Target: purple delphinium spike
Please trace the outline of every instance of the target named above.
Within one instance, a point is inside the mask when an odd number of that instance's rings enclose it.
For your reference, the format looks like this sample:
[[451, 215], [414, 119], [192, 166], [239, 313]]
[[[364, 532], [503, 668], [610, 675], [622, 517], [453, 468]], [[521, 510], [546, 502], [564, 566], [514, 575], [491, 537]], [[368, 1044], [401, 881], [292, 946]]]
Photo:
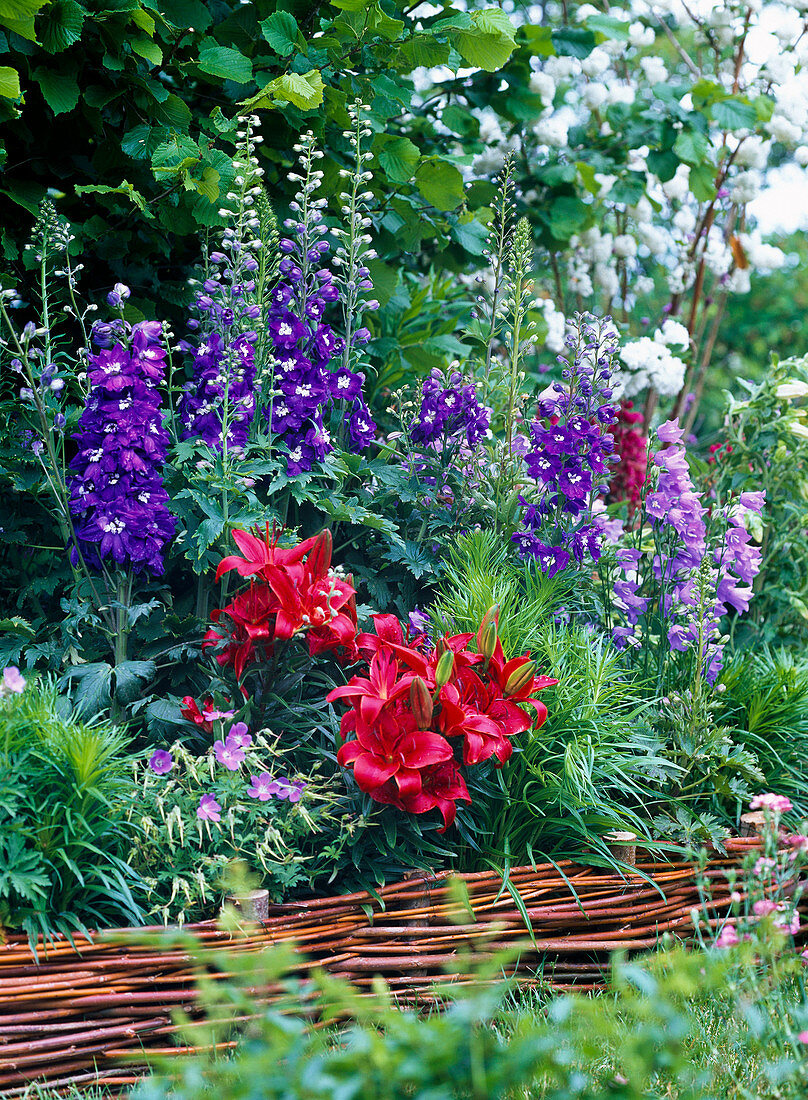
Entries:
[[164, 571], [163, 553], [175, 532], [176, 522], [167, 509], [168, 495], [163, 487], [162, 474], [169, 439], [163, 425], [158, 387], [164, 376], [166, 351], [159, 322], [142, 322], [131, 329], [130, 347], [118, 342], [89, 355], [88, 374], [91, 389], [86, 406], [79, 420], [78, 451], [70, 465], [70, 508], [83, 557], [91, 565], [100, 569], [102, 559], [160, 576]]
[[616, 420], [617, 408], [612, 402], [612, 361], [617, 349], [617, 336], [609, 317], [599, 320], [588, 314], [576, 314], [570, 321], [566, 341], [569, 357], [558, 356], [563, 366], [562, 382], [555, 382], [539, 403], [539, 418], [529, 425], [530, 450], [524, 456], [525, 464], [538, 489], [538, 501], [531, 503], [521, 497], [523, 530], [512, 535], [521, 557], [534, 557], [543, 571], [551, 577], [573, 559], [580, 564], [588, 556], [595, 560], [600, 557], [602, 529], [594, 514], [594, 504], [607, 492], [609, 465], [613, 460], [614, 441], [607, 428]]

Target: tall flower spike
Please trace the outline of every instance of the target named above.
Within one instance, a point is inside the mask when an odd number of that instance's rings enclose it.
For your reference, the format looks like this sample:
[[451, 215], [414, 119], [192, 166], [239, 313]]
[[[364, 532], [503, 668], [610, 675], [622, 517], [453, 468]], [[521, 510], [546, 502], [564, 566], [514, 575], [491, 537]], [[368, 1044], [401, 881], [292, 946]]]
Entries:
[[216, 450], [246, 447], [256, 410], [255, 383], [255, 346], [258, 339], [256, 324], [262, 313], [264, 287], [275, 262], [277, 235], [261, 182], [262, 171], [254, 153], [261, 136], [254, 133], [259, 120], [252, 116], [244, 121], [234, 159], [235, 176], [232, 190], [227, 193], [220, 214], [228, 220], [221, 236], [221, 249], [212, 251], [207, 258], [206, 278], [196, 296], [195, 308], [199, 318], [188, 323], [200, 335], [197, 345], [184, 341], [179, 347], [193, 355], [193, 378], [179, 410], [184, 427], [183, 438], [199, 438]]
[[163, 553], [175, 532], [176, 522], [167, 509], [168, 494], [163, 487], [161, 470], [166, 458], [168, 435], [164, 429], [158, 387], [163, 380], [166, 351], [159, 322], [144, 322], [132, 328], [131, 347], [118, 344], [89, 356], [90, 393], [76, 436], [79, 451], [71, 463], [70, 506], [84, 559], [99, 569], [105, 561], [158, 575], [164, 572]]

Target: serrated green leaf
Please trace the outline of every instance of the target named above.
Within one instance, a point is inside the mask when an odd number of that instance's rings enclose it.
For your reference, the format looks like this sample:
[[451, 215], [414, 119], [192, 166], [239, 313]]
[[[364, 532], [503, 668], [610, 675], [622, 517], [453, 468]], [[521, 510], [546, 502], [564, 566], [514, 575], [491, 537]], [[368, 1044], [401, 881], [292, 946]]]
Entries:
[[424, 68], [430, 68], [447, 62], [450, 55], [450, 49], [447, 43], [438, 41], [433, 35], [423, 34], [415, 34], [412, 39], [403, 43], [399, 48], [396, 59], [397, 67], [401, 69]]
[[551, 30], [551, 41], [557, 56], [569, 56], [582, 60], [589, 56], [596, 44], [596, 37], [592, 31], [581, 27], [566, 26]]
[[472, 66], [477, 67], [489, 72], [496, 72], [505, 64], [515, 47], [515, 37], [516, 29], [505, 12], [497, 7], [471, 13], [470, 27], [464, 28], [452, 28], [449, 32], [450, 40], [462, 57]]
[[373, 0], [329, 0], [332, 5], [344, 11], [351, 12], [361, 11], [370, 6]]
[[249, 83], [253, 78], [252, 65], [251, 60], [237, 50], [228, 47], [212, 44], [204, 46], [199, 55], [198, 64], [201, 71], [209, 75], [225, 80], [231, 80], [237, 83]]
[[36, 41], [34, 18], [38, 11], [43, 7], [47, 0], [0, 0], [0, 24], [22, 37], [31, 41]]
[[79, 87], [76, 77], [73, 72], [41, 67], [34, 71], [33, 76], [39, 85], [45, 100], [55, 115], [66, 113], [74, 109], [78, 103], [79, 97]]
[[144, 685], [154, 678], [156, 669], [155, 662], [150, 660], [129, 660], [116, 665], [114, 671], [115, 680], [114, 695], [119, 702], [126, 704], [132, 703], [140, 693]]
[[131, 13], [131, 19], [141, 30], [145, 31], [148, 36], [153, 36], [155, 31], [155, 20], [143, 8], [139, 8]]
[[205, 197], [212, 203], [216, 201], [220, 193], [220, 189], [219, 185], [220, 175], [218, 171], [208, 165], [204, 170], [200, 179], [193, 179], [193, 185], [198, 192]]
[[398, 137], [387, 141], [379, 150], [378, 159], [388, 178], [393, 183], [401, 183], [408, 182], [413, 176], [420, 160], [420, 154], [416, 145], [406, 137]]
[[56, 0], [49, 5], [40, 20], [39, 35], [42, 47], [50, 53], [61, 52], [80, 40], [87, 11], [74, 0]]
[[682, 162], [693, 166], [701, 164], [707, 158], [709, 147], [709, 141], [704, 133], [688, 128], [680, 131], [672, 149]]
[[710, 115], [715, 123], [723, 130], [749, 129], [754, 127], [758, 120], [757, 112], [754, 106], [744, 99], [731, 97], [714, 102], [710, 108]]
[[707, 202], [715, 197], [716, 191], [714, 176], [716, 171], [708, 164], [698, 164], [691, 167], [689, 175], [689, 188], [698, 202]]
[[76, 194], [119, 194], [128, 198], [148, 218], [154, 217], [147, 208], [144, 196], [127, 181], [123, 181], [119, 186], [113, 187], [106, 185], [76, 185], [75, 190]]
[[262, 35], [275, 52], [284, 57], [292, 53], [296, 45], [299, 32], [297, 21], [289, 12], [277, 11], [261, 22]]
[[0, 96], [7, 99], [19, 99], [21, 92], [19, 78], [19, 74], [16, 69], [6, 66], [0, 66]]
[[189, 137], [185, 135], [174, 135], [170, 140], [159, 145], [152, 155], [152, 169], [158, 175], [176, 174], [198, 162], [201, 156], [199, 146]]
[[289, 73], [277, 78], [266, 85], [260, 93], [241, 104], [251, 109], [272, 108], [279, 102], [288, 102], [302, 110], [314, 110], [323, 103], [324, 86], [319, 70], [312, 70], [304, 74]]
[[418, 170], [416, 176], [416, 184], [419, 191], [426, 201], [439, 210], [446, 211], [455, 209], [464, 202], [465, 196], [462, 174], [455, 166], [434, 156], [425, 161]]
[[135, 35], [130, 41], [131, 48], [133, 52], [147, 61], [152, 65], [156, 66], [161, 64], [163, 59], [162, 51], [159, 45], [150, 38], [144, 35]]
[[160, 143], [165, 140], [166, 132], [162, 127], [154, 128], [144, 124], [136, 127], [124, 134], [121, 140], [121, 149], [127, 155], [139, 160], [150, 159], [153, 153]]

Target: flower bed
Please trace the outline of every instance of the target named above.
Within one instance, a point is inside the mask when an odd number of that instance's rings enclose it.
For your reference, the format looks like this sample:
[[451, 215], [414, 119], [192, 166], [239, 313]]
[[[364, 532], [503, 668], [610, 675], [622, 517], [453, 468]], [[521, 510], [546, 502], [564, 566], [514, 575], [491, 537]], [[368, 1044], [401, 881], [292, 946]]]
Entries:
[[[509, 880], [523, 902], [533, 933], [529, 934], [518, 904], [497, 873], [462, 875], [469, 900], [465, 912], [447, 874], [415, 877], [380, 889], [379, 899], [363, 892], [272, 907], [269, 920], [232, 934], [209, 921], [189, 927], [197, 946], [192, 950], [169, 935], [162, 947], [146, 941], [145, 929], [115, 930], [91, 941], [76, 936], [76, 949], [61, 938], [36, 960], [25, 938], [14, 936], [0, 950], [0, 1086], [6, 1097], [20, 1094], [28, 1081], [129, 1084], [149, 1061], [141, 1052], [189, 1052], [173, 1039], [172, 1010], [192, 1010], [196, 1000], [194, 974], [210, 963], [219, 979], [228, 977], [219, 952], [252, 953], [281, 942], [293, 942], [300, 951], [299, 975], [316, 965], [352, 981], [360, 992], [369, 993], [375, 975], [382, 975], [401, 1004], [434, 1003], [441, 998], [437, 983], [470, 981], [461, 952], [470, 949], [481, 959], [504, 948], [519, 947], [518, 959], [508, 968], [525, 986], [543, 985], [554, 990], [602, 988], [612, 951], [651, 948], [665, 931], [687, 938], [693, 933], [692, 909], [702, 904], [698, 867], [686, 862], [658, 863], [640, 857], [635, 873], [625, 876], [568, 862], [512, 869]], [[729, 908], [731, 888], [725, 873], [760, 842], [754, 837], [729, 841], [727, 855], [714, 857], [706, 866], [715, 926]], [[272, 1002], [279, 994], [266, 988], [259, 999]], [[305, 988], [298, 1007], [305, 1007]]]

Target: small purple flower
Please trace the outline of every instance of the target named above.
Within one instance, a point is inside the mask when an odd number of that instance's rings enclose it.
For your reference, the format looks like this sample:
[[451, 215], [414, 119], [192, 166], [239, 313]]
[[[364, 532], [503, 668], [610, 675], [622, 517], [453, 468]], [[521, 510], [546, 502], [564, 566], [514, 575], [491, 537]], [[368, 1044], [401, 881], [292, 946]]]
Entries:
[[281, 788], [279, 782], [273, 778], [269, 772], [262, 772], [260, 775], [251, 777], [252, 783], [247, 792], [249, 797], [265, 802], [269, 800], [272, 796], [278, 795]]
[[414, 610], [409, 613], [408, 618], [409, 624], [411, 629], [416, 636], [425, 634], [429, 631], [431, 623], [430, 616], [416, 607]]
[[306, 785], [303, 781], [290, 781], [283, 779], [277, 781], [279, 789], [276, 796], [279, 800], [287, 800], [291, 803], [299, 802]]
[[217, 822], [221, 821], [221, 806], [212, 795], [206, 794], [202, 794], [197, 810], [197, 817], [201, 820]]
[[130, 297], [130, 289], [124, 284], [119, 282], [114, 285], [113, 290], [107, 296], [107, 301], [110, 306], [114, 307], [118, 307], [122, 306], [123, 302]]
[[215, 741], [213, 746], [217, 762], [229, 770], [233, 771], [237, 770], [246, 757], [244, 751], [235, 744], [231, 745], [228, 738], [227, 743], [220, 740]]
[[158, 749], [152, 755], [149, 760], [149, 766], [156, 775], [165, 775], [173, 768], [174, 762], [171, 753], [165, 750]]
[[2, 681], [0, 685], [0, 696], [7, 694], [18, 694], [22, 692], [26, 685], [26, 681], [17, 666], [8, 666], [3, 670]]
[[246, 724], [241, 721], [232, 725], [226, 739], [225, 743], [228, 748], [245, 749], [249, 748], [252, 744], [253, 738], [248, 732], [248, 728]]

